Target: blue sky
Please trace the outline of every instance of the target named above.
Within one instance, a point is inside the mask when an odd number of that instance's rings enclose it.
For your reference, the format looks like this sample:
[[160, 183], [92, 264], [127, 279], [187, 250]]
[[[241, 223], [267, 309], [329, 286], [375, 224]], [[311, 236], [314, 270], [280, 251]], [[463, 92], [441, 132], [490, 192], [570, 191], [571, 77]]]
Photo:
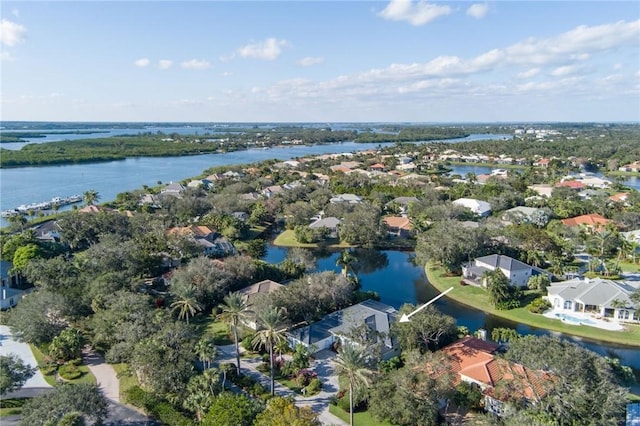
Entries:
[[582, 1], [419, 2], [406, 0], [378, 1], [155, 1], [48, 1], [1, 1], [1, 119], [6, 120], [79, 121], [285, 121], [289, 122], [378, 121], [462, 122], [529, 121], [640, 121], [640, 2]]

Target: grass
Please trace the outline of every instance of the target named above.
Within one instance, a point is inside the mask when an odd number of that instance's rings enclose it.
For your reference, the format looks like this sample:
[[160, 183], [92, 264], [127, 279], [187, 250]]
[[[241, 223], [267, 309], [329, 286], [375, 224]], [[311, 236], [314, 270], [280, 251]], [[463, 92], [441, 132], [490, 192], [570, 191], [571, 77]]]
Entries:
[[0, 417], [4, 417], [14, 415], [18, 415], [22, 413], [22, 405], [30, 398], [7, 398], [5, 399], [0, 399]]
[[430, 283], [441, 292], [453, 286], [454, 288], [446, 296], [460, 303], [508, 320], [535, 327], [604, 342], [635, 346], [640, 346], [640, 325], [626, 325], [625, 331], [610, 331], [587, 326], [571, 325], [536, 314], [529, 312], [525, 307], [509, 310], [496, 310], [490, 303], [485, 289], [473, 286], [460, 286], [460, 276], [447, 276], [442, 268], [432, 264], [428, 264], [425, 269]]
[[352, 246], [347, 243], [340, 241], [336, 239], [328, 239], [322, 242], [318, 243], [300, 243], [296, 240], [295, 236], [295, 232], [292, 230], [284, 230], [281, 234], [277, 236], [273, 243], [274, 245], [279, 246], [290, 247], [313, 248], [323, 247], [330, 248], [348, 248]]
[[[222, 321], [217, 320], [208, 315], [203, 315], [202, 314], [194, 316], [189, 322], [197, 327], [197, 333], [203, 338], [207, 337], [213, 338], [215, 345], [228, 345], [234, 343], [232, 334], [227, 323]], [[239, 328], [239, 337], [241, 338], [242, 334]]]
[[627, 399], [629, 403], [640, 403], [640, 395], [632, 393], [628, 393], [630, 394], [627, 394]]
[[[392, 426], [390, 422], [376, 420], [368, 411], [362, 412], [354, 412], [354, 424], [357, 424], [359, 426]], [[340, 407], [330, 404], [329, 407], [329, 412], [342, 420], [348, 424], [350, 419], [349, 418], [349, 413], [344, 411]]]
[[135, 386], [139, 386], [139, 383], [135, 374], [130, 373], [128, 369], [128, 365], [124, 363], [120, 363], [116, 364], [111, 364], [117, 375], [119, 382], [119, 394], [121, 398], [122, 398], [126, 391], [131, 388]]
[[622, 271], [623, 272], [627, 273], [632, 272], [640, 272], [640, 266], [639, 264], [628, 261], [621, 261], [619, 265]]
[[[67, 382], [76, 384], [85, 383], [97, 383], [95, 376], [92, 374], [87, 366], [82, 364], [77, 367], [82, 374], [79, 378], [72, 380], [68, 380]], [[42, 372], [42, 367], [47, 364], [45, 356], [39, 348], [33, 344], [29, 344], [29, 345], [39, 367]], [[57, 376], [56, 372], [46, 375], [45, 375], [43, 371], [43, 376], [46, 382], [52, 386], [55, 386], [57, 382], [56, 377]]]

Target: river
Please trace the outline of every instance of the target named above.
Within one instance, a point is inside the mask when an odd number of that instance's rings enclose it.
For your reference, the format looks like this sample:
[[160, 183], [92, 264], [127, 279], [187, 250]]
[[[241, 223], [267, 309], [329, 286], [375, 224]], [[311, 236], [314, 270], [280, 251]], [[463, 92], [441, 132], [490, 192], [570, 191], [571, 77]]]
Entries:
[[[360, 151], [393, 145], [392, 143], [380, 144], [362, 144], [351, 142], [306, 146], [295, 145], [263, 149], [252, 149], [227, 153], [171, 157], [143, 157], [98, 163], [0, 169], [0, 210], [15, 208], [19, 206], [50, 200], [54, 197], [64, 197], [82, 193], [88, 190], [98, 191], [102, 202], [113, 200], [118, 193], [142, 188], [143, 185], [156, 186], [158, 181], [165, 183], [187, 179], [199, 175], [208, 168], [218, 166], [253, 163], [271, 159], [285, 160], [300, 157], [323, 154]], [[484, 134], [474, 134], [465, 138], [451, 139], [451, 143], [466, 141], [497, 139], [506, 135]], [[8, 225], [7, 219], [1, 219], [0, 224], [3, 227]], [[187, 130], [177, 128], [173, 130]]]
[[[421, 304], [430, 300], [440, 292], [429, 283], [423, 268], [415, 265], [411, 262], [412, 252], [364, 250], [358, 249], [355, 255], [363, 265], [358, 275], [363, 290], [378, 292], [382, 302], [398, 308], [404, 303]], [[512, 322], [463, 305], [445, 297], [437, 300], [434, 305], [442, 312], [456, 318], [458, 325], [466, 326], [472, 332], [481, 328], [489, 332], [497, 327], [515, 328], [520, 334], [554, 335], [574, 342], [599, 354], [618, 357], [623, 364], [640, 369], [640, 350], [635, 347], [592, 341]], [[313, 251], [317, 259], [316, 271], [341, 271], [335, 263], [340, 251]], [[264, 260], [271, 263], [278, 263], [284, 259], [288, 249], [270, 245]]]

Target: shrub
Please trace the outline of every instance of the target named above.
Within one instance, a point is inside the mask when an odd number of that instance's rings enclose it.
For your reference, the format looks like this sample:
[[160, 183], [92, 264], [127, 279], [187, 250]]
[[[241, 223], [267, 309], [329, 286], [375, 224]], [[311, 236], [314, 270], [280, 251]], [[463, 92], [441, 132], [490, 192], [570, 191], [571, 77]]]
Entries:
[[182, 426], [192, 426], [194, 423], [182, 413], [174, 408], [171, 404], [145, 391], [138, 386], [133, 386], [124, 393], [124, 401], [144, 410], [149, 415], [157, 419], [163, 424]]
[[82, 376], [82, 372], [75, 365], [71, 364], [64, 364], [58, 368], [58, 374], [65, 380], [73, 380], [77, 379]]
[[266, 387], [261, 384], [256, 382], [253, 385], [248, 392], [254, 396], [260, 396], [265, 393], [267, 392], [267, 391]]
[[551, 308], [551, 303], [545, 299], [544, 300], [541, 296], [532, 301], [527, 307], [528, 310], [533, 313], [539, 314]]
[[42, 373], [42, 374], [46, 376], [55, 374], [57, 371], [58, 367], [56, 363], [46, 363], [45, 365], [40, 368]]
[[350, 403], [349, 398], [346, 394], [345, 397], [339, 398], [337, 402], [337, 406], [341, 408], [344, 411], [348, 413], [350, 410]]
[[309, 383], [306, 388], [307, 389], [306, 391], [307, 395], [312, 394], [314, 394], [320, 391], [322, 387], [322, 384], [319, 378], [313, 378]]
[[255, 352], [255, 350], [252, 341], [255, 335], [255, 333], [248, 333], [243, 339], [241, 344], [244, 349], [249, 352]]

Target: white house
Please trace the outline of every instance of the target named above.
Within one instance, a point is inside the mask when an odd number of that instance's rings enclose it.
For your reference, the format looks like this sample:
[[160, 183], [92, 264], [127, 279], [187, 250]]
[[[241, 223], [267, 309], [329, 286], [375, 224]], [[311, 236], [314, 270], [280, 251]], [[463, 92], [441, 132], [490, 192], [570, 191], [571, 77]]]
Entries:
[[475, 214], [481, 217], [485, 217], [489, 215], [492, 210], [491, 205], [487, 202], [481, 200], [466, 198], [461, 198], [454, 201], [453, 202], [454, 205], [458, 205], [469, 209]]
[[11, 272], [13, 265], [11, 262], [5, 261], [0, 261], [0, 277], [1, 281], [0, 286], [0, 310], [5, 310], [16, 306], [23, 296], [32, 289], [27, 289], [21, 288], [21, 281], [19, 275]]
[[482, 278], [485, 272], [489, 272], [500, 269], [511, 285], [521, 287], [526, 287], [531, 276], [547, 272], [524, 263], [504, 255], [494, 254], [477, 258], [473, 262], [462, 266], [463, 277], [472, 282], [472, 284], [486, 286], [486, 284]]
[[362, 202], [362, 198], [360, 196], [353, 194], [340, 194], [331, 198], [330, 201], [332, 203], [341, 203], [358, 204]]
[[582, 280], [577, 278], [571, 280], [555, 283], [547, 288], [547, 298], [555, 310], [561, 311], [590, 313], [619, 322], [640, 322], [640, 311], [635, 309], [630, 297], [633, 292], [640, 290], [640, 281], [617, 281], [598, 278], [592, 279], [586, 278]]
[[360, 303], [327, 315], [321, 320], [310, 325], [294, 329], [287, 333], [288, 342], [293, 347], [300, 343], [315, 353], [325, 349], [330, 349], [334, 343], [349, 341], [348, 335], [353, 328], [366, 324], [372, 330], [378, 333], [383, 342], [382, 347], [382, 358], [387, 359], [399, 354], [399, 349], [389, 335], [390, 324], [397, 320], [397, 310], [391, 306], [372, 300], [367, 300]]

